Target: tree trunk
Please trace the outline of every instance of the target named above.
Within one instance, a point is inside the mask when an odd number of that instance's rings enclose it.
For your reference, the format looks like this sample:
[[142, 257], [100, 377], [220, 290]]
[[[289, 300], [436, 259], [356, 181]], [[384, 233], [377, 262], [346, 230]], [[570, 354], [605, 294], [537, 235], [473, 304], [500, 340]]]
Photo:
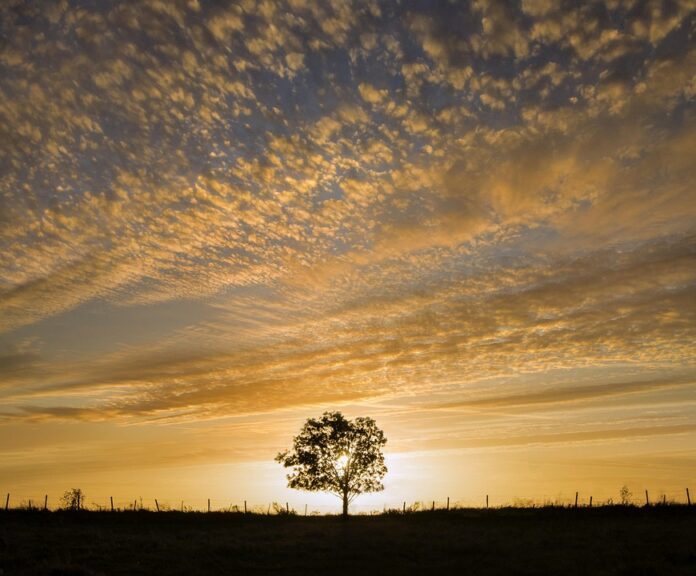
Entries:
[[348, 498], [348, 493], [344, 491], [343, 498], [343, 510], [342, 515], [345, 520], [348, 516], [348, 503], [349, 505]]

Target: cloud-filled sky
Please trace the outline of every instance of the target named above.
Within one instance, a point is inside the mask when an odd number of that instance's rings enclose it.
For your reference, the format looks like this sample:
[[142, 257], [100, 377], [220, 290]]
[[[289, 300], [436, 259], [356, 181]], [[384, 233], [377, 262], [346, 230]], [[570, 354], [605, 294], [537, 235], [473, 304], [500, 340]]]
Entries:
[[[690, 0], [569, 2], [560, 0], [390, 1], [59, 1], [49, 3], [9, 0], [0, 11], [0, 484], [30, 495], [48, 482], [82, 482], [94, 494], [124, 469], [141, 469], [141, 493], [174, 468], [187, 467], [190, 479], [171, 489], [184, 498], [211, 466], [267, 464], [306, 418], [329, 408], [375, 417], [385, 428], [399, 486], [387, 485], [394, 495], [428, 499], [431, 485], [468, 499], [512, 472], [530, 482], [504, 497], [555, 495], [571, 482], [614, 493], [625, 481], [673, 492], [696, 473], [696, 60], [696, 9]], [[242, 478], [220, 472], [219, 493]], [[433, 472], [450, 466], [450, 486]], [[271, 501], [276, 485], [256, 497]], [[282, 469], [266, 472], [282, 485]]]

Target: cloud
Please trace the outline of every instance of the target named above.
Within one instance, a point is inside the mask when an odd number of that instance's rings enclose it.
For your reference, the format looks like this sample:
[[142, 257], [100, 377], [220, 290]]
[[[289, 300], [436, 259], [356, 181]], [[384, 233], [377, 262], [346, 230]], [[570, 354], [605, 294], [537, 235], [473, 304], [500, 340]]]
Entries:
[[696, 430], [696, 426], [689, 424], [678, 424], [680, 425], [638, 427], [604, 430], [582, 431], [512, 437], [501, 439], [497, 438], [473, 440], [467, 443], [468, 447], [495, 447], [545, 445], [562, 444], [566, 445], [602, 442], [642, 438], [649, 438], [662, 435], [682, 435], [691, 434]]
[[358, 87], [359, 92], [362, 98], [367, 102], [371, 104], [380, 104], [386, 99], [388, 94], [386, 90], [380, 90], [369, 84], [361, 83]]
[[[619, 363], [644, 372], [645, 381], [658, 382], [661, 366], [692, 368], [693, 254], [694, 51], [688, 43], [688, 4], [613, 6], [618, 26], [600, 4], [476, 2], [471, 9], [449, 4], [428, 12], [411, 6], [293, 1], [223, 8], [194, 3], [155, 3], [139, 12], [130, 6], [67, 6], [42, 13], [23, 5], [1, 17], [7, 43], [0, 58], [0, 160], [6, 168], [0, 179], [0, 329], [9, 340], [45, 334], [47, 318], [77, 319], [81, 305], [136, 310], [164, 302], [201, 301], [220, 311], [218, 321], [203, 320], [144, 342], [114, 337], [110, 350], [97, 356], [66, 350], [55, 334], [41, 353], [12, 351], [3, 357], [5, 418], [102, 420], [209, 419], [335, 402], [377, 401], [407, 392], [416, 396], [471, 389], [475, 402], [580, 403], [591, 395], [628, 392], [631, 387], [607, 382], [594, 388], [572, 379], [573, 370], [592, 367], [600, 373]], [[540, 392], [519, 374], [542, 376], [556, 370], [569, 372], [569, 384]], [[485, 382], [503, 378], [516, 390], [489, 396]]]
[[521, 394], [488, 398], [476, 398], [469, 401], [465, 401], [433, 405], [432, 407], [445, 409], [488, 408], [529, 407], [570, 402], [575, 403], [607, 397], [658, 391], [664, 388], [669, 388], [693, 385], [693, 379], [683, 377], [652, 381], [633, 381], [565, 388], [555, 388], [538, 392], [526, 392]]
[[[385, 294], [385, 283], [377, 276], [372, 287], [369, 263], [359, 276], [345, 279], [350, 292], [325, 291], [315, 303], [297, 295], [294, 313], [285, 304], [268, 302], [265, 317], [252, 313], [258, 306], [252, 301], [226, 307], [227, 313], [213, 327], [221, 333], [209, 343], [218, 351], [183, 352], [188, 332], [162, 349], [117, 352], [89, 365], [62, 366], [43, 377], [44, 384], [8, 400], [17, 407], [4, 415], [93, 419], [166, 417], [176, 419], [220, 417], [227, 414], [258, 413], [301, 406], [363, 400], [401, 394], [404, 388], [426, 397], [457, 385], [475, 396], [470, 406], [500, 406], [583, 401], [587, 398], [666, 388], [685, 382], [694, 375], [621, 383], [554, 386], [540, 393], [520, 381], [518, 391], [502, 398], [481, 396], [482, 387], [489, 378], [506, 378], [514, 386], [518, 375], [572, 370], [578, 367], [610, 367], [617, 363], [650, 371], [687, 362], [693, 334], [693, 255], [690, 241], [642, 246], [629, 253], [600, 252], [572, 261], [531, 262], [525, 267], [503, 271], [482, 263], [480, 269], [452, 277], [444, 288], [412, 291], [396, 284]], [[222, 347], [232, 333], [245, 326], [256, 338], [233, 354]], [[100, 394], [81, 408], [49, 405], [65, 394], [88, 394], [91, 390]], [[400, 266], [413, 266], [396, 262], [384, 274], [400, 276]], [[247, 310], [255, 322], [239, 322], [239, 309]]]
[[45, 368], [42, 362], [42, 359], [37, 348], [37, 343], [31, 340], [26, 340], [15, 343], [11, 343], [0, 348], [0, 389], [11, 390], [15, 389], [23, 385], [33, 382], [45, 373]]
[[480, 39], [474, 40], [474, 49], [486, 56], [496, 54], [505, 56], [510, 53], [517, 58], [525, 58], [529, 52], [528, 36], [525, 30], [521, 27], [517, 16], [509, 3], [496, 0], [482, 0], [474, 3], [472, 8], [481, 15], [481, 25], [483, 33]]

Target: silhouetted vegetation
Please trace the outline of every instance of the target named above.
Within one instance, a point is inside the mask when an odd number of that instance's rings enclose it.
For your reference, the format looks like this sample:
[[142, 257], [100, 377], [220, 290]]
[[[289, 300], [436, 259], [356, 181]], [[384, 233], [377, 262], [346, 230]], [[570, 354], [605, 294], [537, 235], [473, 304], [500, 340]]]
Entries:
[[696, 571], [696, 508], [679, 505], [658, 505], [645, 507], [625, 506], [571, 508], [565, 507], [438, 510], [353, 517], [348, 524], [336, 516], [307, 517], [290, 514], [266, 514], [126, 511], [113, 513], [64, 510], [53, 512], [22, 510], [0, 511], [0, 568], [3, 574], [143, 575], [148, 574], [188, 575], [195, 574], [280, 574], [289, 575], [330, 574], [428, 574], [525, 575], [559, 574], [692, 576]]
[[61, 498], [61, 503], [64, 508], [71, 510], [79, 510], [84, 507], [85, 499], [85, 494], [81, 489], [77, 488], [73, 488], [66, 491]]
[[292, 474], [287, 475], [288, 487], [308, 491], [323, 491], [331, 493], [341, 498], [343, 507], [343, 517], [347, 516], [349, 503], [361, 493], [382, 491], [384, 487], [381, 481], [387, 471], [382, 450], [387, 441], [383, 433], [372, 418], [360, 417], [350, 421], [339, 412], [325, 412], [320, 419], [308, 419], [298, 436], [293, 439], [293, 448], [277, 454], [276, 460], [285, 466], [293, 468]]

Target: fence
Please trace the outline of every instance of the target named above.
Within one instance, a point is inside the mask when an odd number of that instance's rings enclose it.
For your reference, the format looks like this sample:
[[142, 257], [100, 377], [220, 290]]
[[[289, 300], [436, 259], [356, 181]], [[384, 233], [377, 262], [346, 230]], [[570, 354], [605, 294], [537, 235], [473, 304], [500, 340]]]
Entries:
[[[619, 499], [608, 498], [601, 501], [593, 499], [593, 494], [582, 495], [579, 491], [575, 492], [574, 498], [552, 500], [545, 498], [541, 500], [518, 498], [495, 501], [487, 494], [477, 502], [470, 500], [451, 501], [449, 496], [446, 500], [417, 501], [409, 504], [405, 501], [384, 503], [381, 509], [371, 506], [351, 505], [351, 511], [365, 514], [445, 510], [456, 509], [481, 509], [511, 507], [518, 508], [549, 507], [559, 507], [588, 508], [615, 505], [641, 505], [645, 506], [664, 505], [683, 505], [692, 506], [689, 488], [680, 493], [671, 493], [669, 497], [665, 492], [657, 493], [652, 499], [648, 489], [644, 493], [644, 498], [637, 499], [631, 494], [621, 494]], [[227, 503], [215, 502], [211, 499], [199, 500], [187, 504], [184, 500], [171, 504], [155, 498], [150, 501], [139, 498], [114, 502], [114, 497], [110, 496], [103, 504], [98, 502], [86, 503], [78, 498], [72, 507], [81, 510], [108, 511], [141, 511], [216, 512], [276, 515], [288, 514], [301, 515], [311, 515], [334, 514], [340, 512], [340, 506], [314, 506], [310, 509], [306, 503], [298, 508], [288, 503], [252, 504], [245, 500], [237, 503]], [[15, 505], [12, 501], [11, 493], [7, 493], [3, 510], [18, 509], [52, 511], [66, 507], [57, 505], [59, 500], [50, 500], [48, 493], [37, 499], [20, 497]]]

